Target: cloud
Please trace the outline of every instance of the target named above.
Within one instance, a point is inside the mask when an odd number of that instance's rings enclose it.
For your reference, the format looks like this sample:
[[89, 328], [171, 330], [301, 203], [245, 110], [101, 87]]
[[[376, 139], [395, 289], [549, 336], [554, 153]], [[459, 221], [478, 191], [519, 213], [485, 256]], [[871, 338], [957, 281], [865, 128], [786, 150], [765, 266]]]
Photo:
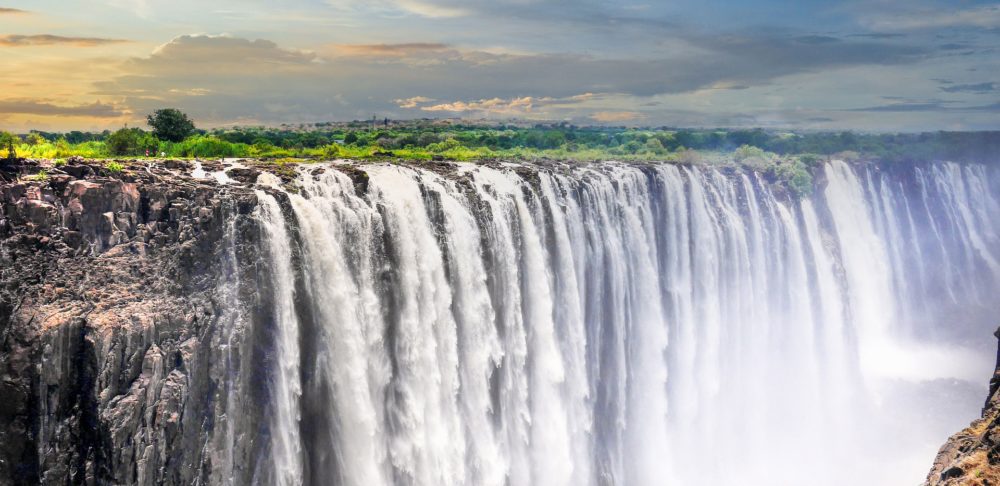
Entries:
[[590, 115], [589, 118], [600, 123], [605, 123], [633, 121], [645, 119], [647, 117], [643, 113], [632, 111], [599, 111]]
[[910, 7], [906, 10], [868, 16], [863, 22], [875, 30], [910, 30], [933, 29], [963, 27], [994, 28], [1000, 27], [1000, 5], [986, 5], [982, 6], [964, 9], [942, 8], [916, 8]]
[[114, 105], [98, 102], [90, 104], [67, 106], [57, 105], [42, 101], [22, 99], [23, 100], [0, 100], [0, 112], [10, 114], [22, 114], [64, 117], [83, 117], [106, 118], [115, 118], [123, 116], [127, 113]]
[[251, 40], [223, 35], [182, 35], [155, 49], [149, 58], [132, 60], [135, 65], [149, 65], [156, 64], [163, 65], [180, 63], [180, 67], [194, 65], [217, 64], [221, 66], [241, 65], [260, 70], [276, 66], [283, 66], [291, 64], [307, 64], [316, 59], [316, 55], [309, 52], [280, 48], [275, 42], [262, 39]]
[[455, 17], [467, 15], [469, 11], [460, 5], [442, 5], [432, 1], [428, 2], [415, 0], [396, 0], [397, 5], [403, 9], [422, 16], [435, 18], [448, 17]]
[[86, 47], [93, 47], [102, 45], [113, 44], [128, 43], [128, 40], [85, 37], [69, 37], [45, 34], [37, 35], [0, 35], [0, 46], [9, 47], [17, 47], [40, 46], [52, 45]]
[[871, 33], [867, 33], [853, 34], [848, 37], [878, 39], [882, 40], [887, 39], [893, 39], [902, 38], [906, 36], [906, 34], [898, 33], [884, 33], [875, 32]]
[[982, 94], [1000, 91], [1000, 83], [994, 82], [983, 82], [985, 83], [965, 84], [951, 84], [938, 88], [942, 91], [950, 93], [971, 93]]
[[830, 36], [822, 35], [806, 35], [794, 38], [795, 41], [800, 42], [806, 44], [811, 44], [815, 45], [822, 44], [827, 44], [836, 43], [842, 41], [839, 38]]
[[413, 108], [417, 107], [420, 103], [426, 103], [435, 101], [434, 99], [422, 96], [417, 96], [403, 99], [397, 99], [393, 101], [401, 108]]
[[324, 46], [315, 51], [290, 50], [268, 40], [206, 35], [182, 35], [155, 49], [150, 55], [127, 60], [108, 80], [97, 82], [92, 95], [121, 99], [136, 114], [167, 106], [183, 109], [206, 125], [234, 122], [289, 123], [371, 117], [372, 112], [391, 117], [413, 116], [413, 109], [423, 113], [499, 115], [559, 119], [588, 116], [596, 112], [628, 112], [653, 96], [698, 93], [703, 97], [713, 93], [738, 92], [773, 83], [780, 77], [803, 73], [819, 73], [842, 67], [915, 63], [927, 57], [929, 50], [868, 40], [822, 39], [776, 33], [748, 34], [698, 37], [698, 51], [664, 52], [646, 58], [595, 56], [582, 54], [489, 52], [463, 49], [432, 42]]
[[331, 46], [335, 53], [340, 55], [355, 56], [384, 57], [400, 57], [440, 52], [448, 49], [448, 45], [437, 43], [404, 43], [400, 44], [340, 44]]
[[31, 12], [23, 10], [14, 8], [0, 7], [0, 15], [18, 15], [27, 14]]
[[523, 115], [531, 112], [536, 102], [532, 97], [521, 97], [507, 100], [498, 98], [486, 99], [469, 102], [458, 101], [454, 102], [421, 107], [420, 109], [424, 111], [435, 112], [446, 112], [461, 113], [476, 112], [488, 115]]
[[941, 102], [902, 102], [896, 103], [852, 109], [847, 111], [878, 112], [909, 112], [932, 111], [941, 111], [948, 108]]
[[955, 106], [954, 102], [946, 101], [926, 101], [924, 102], [905, 102], [851, 109], [845, 111], [870, 112], [937, 112], [941, 113], [946, 112], [996, 112], [1000, 111], [1000, 103], [995, 103], [987, 105], [963, 106]]
[[[625, 24], [634, 22], [652, 25], [666, 25], [659, 20], [653, 18], [643, 9], [631, 9], [623, 8], [619, 5], [610, 6], [598, 0], [577, 0], [569, 4], [563, 0], [536, 0], [532, 1], [516, 0], [327, 0], [328, 4], [337, 9], [344, 11], [352, 10], [389, 16], [393, 13], [435, 19], [445, 19], [461, 17], [478, 17], [493, 22], [499, 19], [515, 19], [521, 21], [544, 22], [555, 22], [597, 25]], [[621, 14], [629, 10], [640, 12], [647, 15], [639, 16], [625, 16]]]

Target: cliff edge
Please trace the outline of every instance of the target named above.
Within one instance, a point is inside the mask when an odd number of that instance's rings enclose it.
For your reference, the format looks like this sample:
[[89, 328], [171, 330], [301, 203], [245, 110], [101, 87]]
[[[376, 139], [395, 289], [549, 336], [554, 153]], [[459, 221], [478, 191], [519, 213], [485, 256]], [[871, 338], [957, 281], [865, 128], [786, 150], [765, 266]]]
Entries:
[[249, 483], [263, 440], [233, 440], [240, 430], [256, 431], [264, 406], [258, 403], [266, 383], [252, 382], [253, 373], [239, 373], [240, 366], [265, 358], [268, 351], [258, 323], [264, 320], [227, 313], [232, 299], [254, 299], [250, 286], [257, 258], [253, 218], [239, 216], [251, 213], [257, 203], [249, 181], [221, 184], [213, 178], [192, 178], [190, 163], [182, 161], [128, 162], [112, 167], [80, 159], [56, 166], [50, 162], [20, 161], [0, 166], [0, 484], [162, 484]]
[[[952, 436], [939, 451], [925, 483], [926, 486], [980, 485], [985, 486], [1000, 485], [1000, 348], [998, 348], [997, 364], [993, 376], [990, 381], [989, 395], [982, 412], [982, 417], [976, 420], [968, 427]], [[993, 334], [1000, 340], [1000, 328]]]

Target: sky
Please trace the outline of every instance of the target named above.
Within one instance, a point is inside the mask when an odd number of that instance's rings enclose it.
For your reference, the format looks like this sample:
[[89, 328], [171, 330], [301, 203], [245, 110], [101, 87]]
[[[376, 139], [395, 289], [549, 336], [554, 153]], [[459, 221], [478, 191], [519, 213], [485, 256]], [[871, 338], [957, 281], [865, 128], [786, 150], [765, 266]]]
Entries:
[[142, 125], [145, 115], [158, 108], [175, 107], [189, 114], [200, 127], [291, 124], [378, 118], [473, 118], [566, 121], [581, 125], [789, 128], [807, 130], [906, 131], [1000, 129], [1000, 2], [924, 0], [827, 1], [823, 0], [673, 0], [655, 1], [537, 0], [0, 0], [0, 128], [8, 130], [95, 130]]

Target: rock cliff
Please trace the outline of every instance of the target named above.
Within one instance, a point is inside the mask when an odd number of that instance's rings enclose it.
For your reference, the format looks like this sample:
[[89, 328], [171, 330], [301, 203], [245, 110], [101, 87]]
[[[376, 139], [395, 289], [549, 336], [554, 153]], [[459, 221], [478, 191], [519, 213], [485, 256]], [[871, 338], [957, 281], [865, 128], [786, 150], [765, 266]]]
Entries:
[[[331, 332], [326, 337], [310, 300], [333, 302], [321, 288], [309, 288], [311, 263], [303, 241], [322, 249], [335, 243], [324, 230], [330, 218], [299, 218], [297, 211], [308, 216], [310, 207], [295, 196], [307, 194], [308, 180], [282, 190], [254, 186], [262, 163], [251, 167], [204, 163], [204, 168], [185, 161], [123, 162], [124, 170], [108, 170], [108, 165], [78, 159], [56, 166], [49, 162], [24, 161], [0, 166], [0, 484], [275, 484], [274, 454], [283, 429], [273, 421], [281, 378], [302, 385], [302, 420], [283, 430], [301, 434], [301, 460], [291, 477], [304, 478], [304, 484], [340, 483], [351, 479], [348, 464], [362, 455], [337, 458], [341, 411], [332, 382], [324, 373], [340, 367], [321, 368], [322, 358], [339, 356], [334, 345], [344, 335]], [[401, 268], [417, 268], [417, 251], [402, 253], [414, 233], [398, 231], [402, 227], [426, 235], [423, 254], [436, 254], [440, 244], [456, 254], [434, 263], [441, 267], [435, 285], [459, 289], [458, 282], [478, 282], [481, 298], [465, 297], [471, 311], [463, 319], [478, 320], [481, 302], [505, 302], [516, 281], [520, 245], [491, 222], [504, 221], [506, 205], [489, 206], [499, 187], [514, 201], [523, 201], [526, 217], [502, 224], [520, 229], [518, 235], [535, 228], [528, 204], [536, 204], [541, 215], [573, 192], [577, 180], [565, 178], [566, 190], [544, 192], [553, 183], [531, 168], [515, 168], [516, 175], [494, 173], [480, 187], [449, 163], [410, 163], [422, 169], [423, 193], [389, 194], [400, 189], [377, 170], [351, 166], [335, 167], [348, 177], [328, 178], [322, 187], [364, 194], [373, 206], [347, 207], [345, 213], [370, 210], [378, 224], [336, 244], [346, 248], [364, 248], [390, 264], [369, 268], [364, 277], [387, 323], [392, 359], [378, 365], [397, 367], [408, 356], [396, 350], [397, 329], [401, 329]], [[942, 449], [929, 476], [927, 485], [1000, 484], [1000, 360], [982, 418], [955, 436]], [[730, 204], [729, 215], [745, 210], [756, 222], [771, 213], [761, 212], [756, 202], [705, 198], [706, 192], [736, 194], [732, 181], [740, 174], [711, 172], [711, 179], [680, 171], [666, 172], [669, 194], [683, 194], [684, 185], [700, 189], [697, 199], [705, 210], [685, 216], [681, 197], [663, 208], [662, 235], [677, 235], [697, 225], [707, 241], [726, 232], [733, 241], [754, 236], [742, 222], [712, 219], [707, 208]], [[405, 442], [409, 415], [399, 398], [400, 383], [421, 383], [417, 373], [401, 373], [371, 389], [390, 427], [377, 430], [384, 445]], [[527, 400], [502, 411], [510, 415], [497, 419], [491, 402], [509, 389], [497, 378], [480, 388], [483, 400], [474, 398], [468, 409], [468, 427], [490, 427], [480, 416], [516, 424], [530, 415]], [[593, 194], [582, 189], [573, 197], [592, 196], [592, 214], [601, 215], [604, 208], [621, 207], [618, 189], [631, 187], [622, 174], [644, 177], [649, 174], [630, 171], [594, 175]], [[279, 378], [278, 323], [301, 319], [301, 325], [284, 327], [302, 330], [300, 367]], [[684, 446], [701, 441], [702, 449], [685, 456], [694, 465], [704, 457], [724, 457], [727, 461], [750, 449], [727, 437], [730, 452], [718, 456], [719, 442], [699, 430], [677, 442]], [[445, 211], [474, 228], [488, 228], [480, 236], [483, 247], [512, 249], [488, 255], [482, 267], [455, 262], [473, 262], [481, 257], [475, 246], [451, 245], [466, 240], [479, 229], [446, 233]], [[606, 245], [609, 233], [595, 231], [591, 244], [606, 261], [633, 261], [618, 253], [623, 245]], [[756, 331], [743, 340], [761, 355], [802, 358], [796, 345], [782, 354], [775, 352], [774, 341], [756, 340]], [[614, 385], [603, 390], [607, 401], [595, 401], [595, 413], [611, 413], [626, 405]], [[748, 199], [763, 194], [772, 210], [786, 196], [756, 189], [750, 178], [742, 179]], [[628, 376], [624, 365], [596, 375], [592, 390]], [[593, 435], [595, 450], [622, 438], [617, 429], [599, 430]], [[640, 224], [620, 229], [610, 216], [606, 225], [639, 241], [654, 235], [644, 233]], [[809, 254], [837, 248], [814, 227]], [[402, 223], [412, 215], [404, 201], [435, 215], [411, 227]], [[708, 409], [716, 416], [730, 416], [730, 401], [687, 409], [693, 414]], [[461, 358], [483, 369], [494, 367], [490, 353], [469, 353]], [[784, 456], [768, 451], [742, 458], [747, 468]], [[861, 187], [846, 165], [829, 173], [842, 177], [840, 188]], [[640, 299], [624, 299], [608, 308], [608, 316], [630, 312]], [[588, 441], [586, 413], [578, 414], [580, 441], [566, 435], [566, 445]], [[408, 483], [406, 462], [379, 484]], [[806, 415], [809, 425], [831, 417], [819, 406], [795, 408], [816, 414]], [[773, 219], [774, 228], [791, 228], [787, 234], [800, 234], [794, 218]], [[772, 470], [746, 484], [796, 484], [794, 481], [775, 481]], [[295, 172], [279, 166], [264, 167], [290, 185]], [[704, 482], [707, 468], [693, 466], [688, 484]], [[851, 268], [827, 262], [832, 283]], [[841, 442], [853, 453], [874, 433]], [[404, 455], [420, 451], [426, 445], [415, 441], [392, 452]], [[587, 238], [582, 228], [600, 225], [563, 226], [567, 246], [570, 233]], [[716, 293], [706, 292], [705, 309], [724, 307]], [[445, 189], [430, 172], [456, 179], [468, 178]], [[513, 467], [499, 477], [515, 484], [524, 471]], [[819, 393], [828, 384], [812, 378], [798, 382]], [[466, 460], [463, 446], [444, 451], [458, 463]], [[646, 455], [656, 475], [663, 471], [663, 457]], [[681, 266], [672, 280], [699, 281]], [[863, 232], [851, 224], [854, 218], [841, 217], [847, 235]], [[280, 223], [281, 239], [268, 232], [266, 220]], [[729, 268], [752, 268], [726, 259], [728, 252], [716, 254]], [[774, 387], [756, 395], [770, 408]], [[346, 301], [342, 308], [371, 306], [370, 300]], [[788, 428], [786, 421], [760, 423], [771, 430]], [[348, 387], [344, 404], [367, 386]], [[602, 283], [605, 268], [599, 266], [590, 281]], [[587, 286], [588, 297], [605, 293], [601, 286]], [[331, 169], [324, 165], [313, 169], [317, 181]], [[428, 362], [443, 353], [428, 344]], [[608, 335], [624, 334], [608, 319]], [[703, 350], [698, 340], [690, 339], [691, 352]], [[742, 368], [715, 377], [742, 376]], [[485, 432], [476, 438], [489, 445], [492, 436]], [[689, 325], [700, 326], [704, 318], [691, 316]], [[483, 448], [485, 458], [493, 458], [497, 449]], [[614, 484], [611, 473], [595, 484]], [[550, 460], [550, 451], [540, 447], [539, 457]], [[545, 253], [540, 237], [533, 255]], [[591, 386], [581, 371], [580, 389]], [[684, 296], [677, 306], [699, 302]], [[589, 455], [574, 464], [589, 467]], [[438, 413], [438, 419], [451, 418], [452, 411]], [[512, 276], [510, 281], [495, 280], [497, 274]], [[743, 380], [758, 389], [762, 380]], [[553, 233], [556, 223], [539, 226]], [[510, 376], [524, 376], [528, 371], [517, 369]], [[845, 375], [841, 390], [852, 389]], [[853, 271], [867, 270], [862, 259]], [[489, 273], [481, 282], [471, 274]], [[935, 194], [935, 201], [955, 200]], [[700, 374], [691, 389], [699, 391]], [[752, 436], [735, 437], [754, 444]], [[469, 208], [453, 203], [470, 200]], [[677, 248], [695, 248], [684, 241]], [[612, 355], [626, 348], [608, 348]], [[845, 347], [831, 347], [831, 356]]]
[[[924, 486], [945, 486], [974, 485], [981, 486], [1000, 485], [1000, 348], [998, 348], [997, 362], [993, 377], [990, 381], [989, 394], [980, 418], [976, 420], [968, 427], [952, 436], [940, 449]], [[993, 334], [1000, 340], [1000, 328]]]
[[258, 324], [267, 318], [222, 312], [235, 307], [226, 301], [255, 298], [247, 277], [258, 269], [253, 218], [238, 218], [253, 211], [256, 201], [253, 191], [237, 181], [222, 186], [210, 178], [192, 179], [188, 162], [171, 161], [155, 164], [128, 162], [124, 171], [110, 171], [101, 165], [75, 159], [60, 167], [28, 161], [0, 167], [0, 398], [0, 484], [206, 484], [230, 477], [237, 484], [246, 484], [262, 441], [250, 436], [234, 440], [235, 431], [254, 430], [264, 411], [258, 399], [267, 379], [238, 369], [266, 359], [268, 350]]

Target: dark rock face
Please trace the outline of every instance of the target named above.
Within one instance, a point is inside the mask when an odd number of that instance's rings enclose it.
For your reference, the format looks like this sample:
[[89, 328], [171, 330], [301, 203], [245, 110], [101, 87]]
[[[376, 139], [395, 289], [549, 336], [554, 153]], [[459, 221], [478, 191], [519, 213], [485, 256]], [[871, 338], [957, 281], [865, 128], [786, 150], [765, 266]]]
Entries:
[[264, 271], [256, 254], [258, 231], [250, 215], [257, 202], [252, 190], [240, 183], [223, 186], [177, 174], [164, 164], [132, 165], [120, 175], [99, 176], [104, 170], [74, 159], [62, 168], [49, 167], [47, 178], [24, 178], [24, 171], [37, 171], [37, 164], [6, 167], [0, 181], [0, 484], [163, 484], [250, 483], [263, 472], [253, 468], [268, 441], [245, 435], [263, 433], [266, 378], [239, 370], [266, 359], [267, 345], [260, 327], [269, 320], [258, 312], [240, 312], [235, 302], [254, 302], [256, 273]]
[[[939, 451], [925, 484], [927, 486], [988, 485], [1000, 485], [1000, 348], [998, 348], [997, 364], [990, 385], [989, 395], [983, 409], [982, 416], [965, 429], [952, 436]], [[993, 334], [1000, 340], [1000, 328]]]

